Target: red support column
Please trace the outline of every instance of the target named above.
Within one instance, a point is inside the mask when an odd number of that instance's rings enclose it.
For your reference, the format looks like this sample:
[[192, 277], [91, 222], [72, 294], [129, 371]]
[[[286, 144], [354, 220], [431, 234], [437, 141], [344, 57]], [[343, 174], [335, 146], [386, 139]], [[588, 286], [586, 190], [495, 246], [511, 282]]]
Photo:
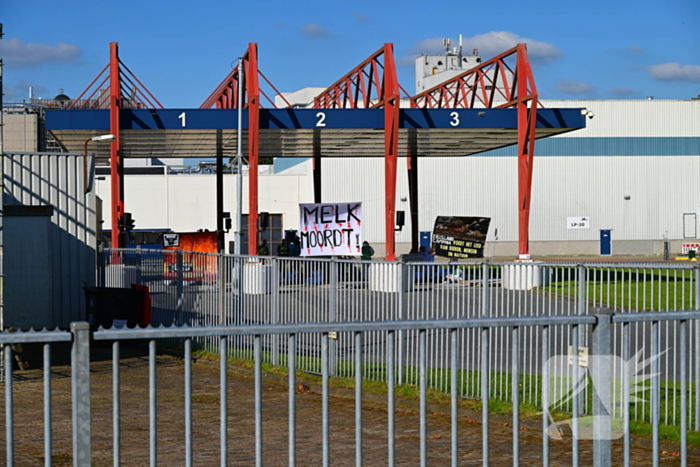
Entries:
[[[519, 260], [530, 260], [529, 239], [529, 225], [534, 154], [537, 107], [537, 93], [534, 87], [534, 80], [524, 44], [519, 44], [517, 56], [517, 84], [518, 152], [518, 176], [519, 228]], [[528, 91], [528, 84], [532, 87]], [[528, 100], [531, 105], [528, 109]]]
[[397, 165], [400, 97], [392, 44], [388, 43], [384, 45], [384, 90], [385, 130], [385, 191], [386, 213], [385, 221], [386, 237], [386, 260], [391, 261], [396, 261], [395, 246], [395, 209], [396, 199]]
[[112, 248], [123, 248], [120, 228], [119, 227], [119, 219], [124, 212], [123, 169], [123, 164], [121, 156], [120, 135], [120, 123], [121, 91], [119, 71], [118, 43], [112, 42], [110, 45], [110, 95], [109, 99], [110, 121], [110, 133], [115, 136], [115, 140], [110, 143], [110, 164], [111, 186], [111, 226]]
[[257, 255], [258, 241], [258, 165], [259, 143], [259, 93], [257, 44], [250, 42], [248, 50], [245, 73], [245, 82], [248, 99], [248, 110], [249, 122], [248, 135], [249, 157], [249, 215], [248, 219], [249, 239], [249, 249], [248, 253], [252, 255]]

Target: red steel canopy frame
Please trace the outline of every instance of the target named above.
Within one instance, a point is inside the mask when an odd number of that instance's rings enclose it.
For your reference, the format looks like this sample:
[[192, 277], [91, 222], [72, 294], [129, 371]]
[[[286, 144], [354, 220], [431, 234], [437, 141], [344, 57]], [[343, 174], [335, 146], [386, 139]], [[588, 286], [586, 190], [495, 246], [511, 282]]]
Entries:
[[[516, 108], [518, 112], [519, 229], [519, 259], [529, 259], [529, 220], [538, 96], [525, 44], [519, 45], [446, 82], [411, 98], [412, 108]], [[315, 98], [313, 108], [385, 108], [385, 119], [386, 260], [396, 260], [394, 232], [399, 121], [399, 103], [401, 87], [398, 82], [392, 44], [388, 43]], [[116, 136], [110, 147], [112, 218], [112, 247], [122, 247], [119, 221], [124, 212], [123, 165], [120, 150], [120, 131], [119, 110], [125, 108], [164, 108], [158, 101], [118, 58], [118, 43], [110, 43], [110, 62], [79, 97], [72, 103], [70, 108], [110, 108], [110, 131]], [[243, 89], [245, 106], [248, 110], [249, 202], [249, 254], [257, 254], [259, 118], [261, 93], [274, 106], [274, 102], [260, 89], [258, 75], [262, 76], [277, 94], [281, 95], [258, 69], [257, 43], [250, 43], [242, 59], [244, 63]], [[238, 103], [238, 70], [234, 69], [199, 108], [215, 107], [225, 109], [237, 108]], [[515, 69], [511, 68], [505, 60], [515, 55]], [[130, 97], [124, 98], [124, 85], [128, 86]]]
[[[110, 42], [110, 62], [98, 75], [79, 97], [72, 101], [70, 108], [83, 109], [110, 109], [110, 133], [116, 137], [110, 144], [111, 196], [111, 224], [112, 248], [123, 248], [120, 217], [125, 213], [124, 198], [124, 179], [123, 162], [121, 154], [120, 121], [120, 108], [164, 108], [160, 103], [131, 72], [120, 60], [118, 54], [118, 43]], [[128, 86], [129, 97], [125, 99], [123, 86]]]
[[[529, 225], [537, 111], [538, 95], [525, 44], [519, 45], [439, 85], [413, 97], [411, 105], [414, 108], [472, 108], [476, 107], [493, 108], [517, 108], [518, 134], [518, 191], [519, 227], [519, 260], [530, 260], [529, 243]], [[506, 59], [515, 55], [515, 70], [509, 66]]]
[[313, 108], [384, 108], [385, 136], [385, 203], [386, 259], [393, 262], [396, 258], [395, 249], [395, 215], [397, 164], [399, 127], [400, 89], [398, 81], [392, 44], [387, 43], [377, 51], [315, 98]]
[[[249, 176], [249, 217], [248, 221], [249, 235], [249, 254], [257, 256], [258, 238], [258, 202], [259, 198], [258, 185], [259, 142], [260, 131], [259, 118], [261, 105], [260, 100], [261, 93], [274, 108], [274, 101], [261, 90], [258, 78], [259, 74], [277, 94], [282, 96], [272, 84], [258, 69], [258, 52], [257, 43], [249, 43], [248, 48], [242, 58], [244, 71], [242, 87], [244, 107], [248, 109], [248, 154]], [[236, 66], [199, 108], [203, 109], [215, 106], [219, 109], [233, 109], [238, 108], [239, 76]], [[288, 106], [292, 106], [287, 102]]]

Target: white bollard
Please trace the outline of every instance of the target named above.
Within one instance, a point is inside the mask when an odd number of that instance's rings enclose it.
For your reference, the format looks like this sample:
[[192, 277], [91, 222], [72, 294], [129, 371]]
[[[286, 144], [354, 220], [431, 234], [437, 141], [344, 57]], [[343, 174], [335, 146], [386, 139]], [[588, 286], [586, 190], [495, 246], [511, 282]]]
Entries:
[[244, 276], [243, 280], [244, 286], [244, 293], [253, 295], [262, 294], [267, 294], [271, 293], [272, 266], [266, 265], [256, 262], [253, 262], [244, 264]]
[[368, 269], [368, 289], [372, 291], [383, 292], [390, 292], [395, 293], [401, 291], [407, 292], [412, 290], [414, 285], [414, 279], [406, 275], [402, 282], [402, 264], [397, 262], [395, 263], [371, 262], [367, 265]]
[[536, 262], [526, 262], [517, 264], [507, 264], [502, 267], [502, 288], [510, 290], [531, 290], [534, 288], [548, 285], [551, 281], [551, 270], [549, 266], [544, 266]]

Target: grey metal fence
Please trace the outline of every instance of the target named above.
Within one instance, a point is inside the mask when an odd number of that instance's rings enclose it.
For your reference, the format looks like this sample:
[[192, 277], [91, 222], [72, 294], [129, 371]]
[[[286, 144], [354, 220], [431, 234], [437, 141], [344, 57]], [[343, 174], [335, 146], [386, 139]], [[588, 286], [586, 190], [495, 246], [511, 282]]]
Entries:
[[[475, 450], [473, 439], [467, 449], [459, 435], [460, 400], [465, 396], [464, 362], [475, 351], [460, 336], [470, 331], [480, 336], [475, 396], [481, 401], [480, 463], [486, 465], [520, 464], [521, 440], [521, 408], [528, 390], [524, 338], [531, 331], [542, 338], [534, 358], [541, 369], [539, 403], [542, 431], [539, 461], [548, 466], [554, 454], [572, 459], [572, 465], [608, 466], [620, 461], [624, 466], [646, 464], [659, 465], [664, 385], [661, 378], [663, 345], [662, 323], [677, 323], [680, 337], [673, 347], [678, 359], [680, 389], [677, 414], [680, 426], [680, 464], [688, 465], [688, 431], [693, 412], [690, 399], [689, 359], [693, 350], [688, 330], [700, 320], [699, 311], [616, 313], [609, 309], [596, 308], [585, 314], [550, 316], [480, 317], [345, 323], [257, 324], [137, 329], [117, 328], [90, 333], [89, 323], [73, 323], [70, 331], [0, 333], [6, 361], [5, 396], [5, 465], [15, 466], [12, 344], [37, 342], [44, 344], [44, 465], [52, 465], [52, 440], [59, 435], [52, 427], [51, 344], [71, 340], [72, 459], [75, 466], [92, 466], [93, 433], [92, 428], [91, 345], [103, 342], [112, 343], [112, 397], [104, 402], [112, 404], [112, 433], [113, 465], [159, 465], [162, 426], [158, 423], [169, 403], [159, 398], [157, 358], [159, 341], [183, 341], [184, 445], [176, 451], [187, 467], [193, 465], [198, 445], [193, 440], [194, 426], [192, 351], [195, 339], [218, 340], [219, 366], [219, 465], [245, 462], [229, 450], [229, 441], [234, 432], [238, 443], [248, 436], [254, 439], [254, 461], [256, 466], [285, 463], [291, 466], [307, 462], [298, 458], [297, 420], [310, 415], [297, 411], [296, 380], [300, 336], [314, 335], [320, 339], [321, 411], [322, 433], [318, 447], [324, 467], [342, 461], [331, 456], [331, 432], [332, 414], [329, 407], [333, 333], [348, 337], [349, 349], [337, 362], [355, 382], [354, 465], [376, 464], [366, 453], [363, 400], [363, 385], [367, 366], [382, 372], [386, 387], [387, 416], [383, 441], [388, 466], [397, 463], [395, 423], [397, 388], [409, 384], [419, 389], [418, 439], [419, 457], [414, 463], [427, 466], [430, 447], [428, 432], [428, 391], [442, 379], [450, 396], [451, 424], [449, 462], [456, 466]], [[264, 341], [278, 335], [286, 347], [280, 354], [281, 364], [288, 369], [288, 443], [286, 459], [279, 447], [264, 444], [266, 423], [263, 385]], [[245, 421], [229, 419], [228, 357], [235, 353], [235, 345], [243, 339], [252, 339], [255, 394], [252, 430], [234, 428]], [[494, 425], [490, 423], [493, 388], [499, 381], [490, 350], [502, 329], [510, 338], [510, 345], [499, 348], [509, 362], [507, 392], [512, 403], [512, 421], [507, 448], [493, 437]], [[148, 395], [148, 452], [125, 458], [121, 452], [124, 409], [119, 402], [125, 389]], [[122, 381], [121, 345], [130, 340], [146, 340], [148, 349], [147, 377]], [[653, 436], [651, 455], [637, 452], [631, 441], [630, 428], [633, 410], [640, 406], [647, 407]], [[417, 334], [416, 380], [409, 383], [398, 381], [400, 334]], [[636, 323], [648, 323], [652, 330], [648, 337], [651, 377], [646, 379], [633, 355], [641, 350], [630, 329]], [[428, 344], [430, 333], [445, 331], [449, 344], [446, 354]], [[381, 336], [384, 344], [381, 364], [376, 361], [378, 354], [366, 345], [370, 336]], [[561, 439], [562, 426], [567, 425], [572, 433], [570, 441], [552, 446], [552, 439]], [[555, 331], [560, 329], [564, 347], [572, 346], [572, 352], [562, 354], [555, 344]], [[590, 417], [582, 411], [588, 386], [592, 408]], [[589, 336], [589, 353], [580, 353], [580, 335]], [[614, 340], [615, 326], [622, 326], [621, 347], [616, 350]], [[431, 371], [436, 352], [441, 355], [441, 372]], [[623, 437], [623, 450], [613, 451], [613, 440]], [[582, 443], [593, 443], [590, 458]], [[615, 370], [615, 361], [621, 362], [621, 370]]]
[[[134, 282], [149, 286], [154, 307], [153, 324], [193, 326], [376, 322], [380, 321], [466, 319], [481, 317], [569, 316], [586, 314], [589, 307], [609, 307], [620, 313], [663, 312], [700, 309], [700, 269], [693, 263], [585, 263], [393, 262], [217, 255], [155, 250], [107, 250], [105, 285], [124, 286]], [[510, 348], [514, 337], [506, 328], [489, 329], [489, 347], [483, 348], [483, 333], [470, 329], [460, 330], [457, 337], [462, 348], [469, 350], [460, 361], [462, 396], [478, 398], [482, 348], [488, 353], [493, 382], [490, 386], [490, 397], [510, 403], [511, 359], [502, 349]], [[664, 424], [679, 425], [680, 358], [676, 348], [681, 329], [676, 321], [661, 321], [658, 330], [662, 340], [661, 376], [664, 386], [661, 419]], [[539, 405], [542, 391], [540, 352], [544, 344], [542, 335], [530, 327], [518, 335], [525, 392], [521, 396], [523, 404]], [[425, 334], [429, 355], [429, 381], [433, 388], [447, 393], [450, 382], [438, 376], [447, 368], [452, 340], [446, 329], [434, 329]], [[394, 351], [399, 363], [396, 377], [398, 383], [415, 383], [419, 378], [419, 332], [399, 330]], [[385, 381], [386, 334], [369, 332], [364, 337], [365, 356], [364, 378]], [[687, 330], [694, 347], [689, 357], [689, 381], [693, 381], [691, 404], [695, 413], [692, 428], [700, 430], [700, 325], [695, 324]], [[305, 372], [320, 373], [322, 342], [320, 334], [302, 333], [297, 338], [297, 365]], [[352, 335], [331, 333], [329, 343], [331, 375], [351, 376], [355, 368], [345, 362], [354, 345]], [[649, 358], [652, 325], [645, 321], [631, 323], [627, 331], [620, 325], [614, 326], [613, 346], [620, 350], [624, 333], [629, 332], [641, 359]], [[288, 344], [282, 336], [264, 335], [261, 350], [265, 363], [279, 364]], [[556, 327], [550, 331], [550, 347], [559, 354], [570, 353], [568, 331]], [[237, 357], [252, 358], [255, 340], [239, 335], [230, 346]], [[194, 341], [196, 347], [218, 353], [218, 339], [202, 337]], [[649, 407], [643, 404], [633, 409], [632, 420], [650, 421]], [[584, 388], [581, 411], [590, 415], [592, 408], [588, 388]], [[583, 356], [587, 352], [589, 335], [580, 328], [578, 338]], [[651, 377], [651, 367], [640, 368], [643, 377]]]

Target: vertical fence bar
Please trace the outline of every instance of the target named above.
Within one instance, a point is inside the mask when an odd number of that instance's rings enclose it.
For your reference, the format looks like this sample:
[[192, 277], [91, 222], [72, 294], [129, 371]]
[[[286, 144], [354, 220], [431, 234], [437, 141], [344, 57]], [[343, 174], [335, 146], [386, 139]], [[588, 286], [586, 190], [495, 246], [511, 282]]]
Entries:
[[593, 457], [594, 467], [611, 467], [611, 418], [612, 414], [611, 391], [612, 373], [611, 369], [612, 359], [612, 325], [611, 320], [612, 310], [608, 308], [595, 308], [593, 312], [597, 320], [593, 330], [591, 346], [591, 353], [594, 358], [591, 366], [589, 361], [591, 375], [594, 383], [593, 400]]
[[457, 467], [459, 461], [458, 457], [459, 453], [458, 434], [459, 436], [459, 393], [458, 380], [459, 358], [459, 342], [457, 329], [450, 329], [451, 351], [451, 356], [450, 360], [451, 364], [451, 380], [450, 384], [451, 394], [451, 463], [452, 467]]
[[395, 466], [395, 386], [396, 382], [395, 373], [396, 366], [395, 357], [395, 331], [392, 330], [387, 332], [387, 388], [388, 418], [387, 422], [388, 426], [387, 434], [388, 440], [388, 466]]
[[[700, 431], [700, 320], [694, 320], [695, 333], [694, 346], [694, 375], [695, 379], [694, 383], [695, 389], [695, 431]], [[695, 309], [700, 311], [700, 265], [695, 265]]]
[[78, 467], [88, 467], [92, 466], [91, 448], [90, 377], [90, 325], [86, 322], [75, 322], [70, 324], [73, 337], [71, 356], [72, 413], [73, 421], [73, 466]]
[[[400, 281], [398, 299], [398, 310], [399, 314], [398, 319], [401, 321], [406, 320], [407, 312], [407, 302], [404, 289], [409, 280], [413, 283], [413, 278], [408, 276], [409, 269], [405, 262], [402, 261], [398, 264], [400, 268]], [[397, 384], [400, 385], [404, 384], [405, 372], [406, 336], [406, 331], [402, 330], [398, 330], [398, 369]], [[412, 286], [407, 290], [411, 290]]]
[[[240, 325], [243, 323], [244, 297], [245, 286], [244, 281], [245, 281], [244, 266], [244, 258], [239, 256], [235, 258], [234, 263], [236, 282], [236, 303], [234, 319], [234, 324]], [[238, 238], [241, 238], [240, 233]], [[240, 343], [240, 338], [237, 339]]]
[[356, 467], [362, 467], [363, 463], [363, 382], [362, 374], [363, 360], [363, 333], [357, 331], [354, 336], [355, 352], [355, 445]]
[[[273, 258], [271, 262], [272, 264], [272, 288], [271, 295], [272, 303], [271, 324], [276, 324], [280, 323], [280, 273], [281, 263], [278, 258]], [[272, 355], [272, 364], [276, 366], [280, 365], [279, 360], [280, 336], [276, 334], [269, 337], [272, 339], [271, 347]]]
[[419, 332], [419, 357], [420, 391], [420, 463], [421, 467], [425, 467], [427, 464], [427, 378], [427, 331], [422, 328]]
[[[584, 265], [579, 264], [578, 301], [577, 314], [584, 315], [588, 314], [587, 287], [587, 273], [588, 271]], [[586, 409], [587, 395], [587, 386], [583, 385], [576, 393], [578, 395], [583, 395], [583, 397], [577, 397], [578, 407], [576, 414], [575, 423], [578, 428], [578, 417], [584, 413]], [[584, 335], [586, 328], [583, 326], [575, 326], [578, 330], [577, 343], [577, 347], [574, 351], [577, 359], [579, 348], [587, 346]], [[578, 376], [580, 362], [578, 359], [574, 371]], [[595, 270], [592, 270], [592, 275], [596, 274]], [[578, 453], [576, 457], [578, 460]]]
[[[488, 467], [489, 463], [489, 401], [490, 395], [489, 352], [489, 328], [481, 328], [481, 335], [480, 363], [481, 379], [482, 417], [482, 463], [484, 467]], [[481, 317], [488, 317], [490, 314], [490, 282], [489, 280], [490, 266], [487, 261], [482, 264], [482, 290]]]
[[227, 336], [220, 336], [219, 343], [220, 367], [220, 452], [220, 467], [226, 467], [228, 464], [228, 378], [227, 366], [228, 350], [228, 340]]
[[181, 250], [176, 250], [176, 265], [177, 269], [176, 278], [176, 297], [177, 303], [176, 307], [177, 325], [182, 327], [184, 324], [184, 275], [183, 254]]
[[489, 467], [489, 414], [490, 385], [489, 360], [489, 328], [485, 327], [481, 329], [481, 388], [482, 410], [482, 463], [484, 467]]
[[8, 344], [3, 345], [5, 389], [5, 408], [6, 430], [6, 461], [8, 467], [14, 467], [14, 420], [13, 413], [14, 409], [13, 402], [13, 379], [12, 375], [13, 363], [13, 357], [12, 346]]
[[542, 447], [543, 455], [543, 467], [549, 467], [550, 462], [549, 455], [549, 446], [550, 434], [549, 430], [550, 420], [549, 406], [550, 402], [550, 385], [549, 362], [549, 348], [550, 340], [549, 336], [550, 330], [549, 326], [542, 326], [542, 391], [541, 400], [543, 415], [542, 423], [543, 431], [543, 443]]
[[652, 463], [653, 467], [659, 467], [659, 434], [660, 412], [660, 387], [659, 342], [659, 322], [653, 320], [651, 334], [651, 377], [652, 388], [651, 401], [651, 412], [653, 455]]
[[50, 467], [52, 463], [52, 402], [51, 379], [51, 344], [48, 343], [43, 346], [43, 367], [44, 389], [44, 446], [45, 466]]
[[635, 368], [635, 374], [637, 361], [634, 362], [634, 368], [631, 360], [631, 342], [630, 323], [625, 322], [623, 326], [623, 405], [622, 409], [623, 421], [623, 463], [624, 467], [629, 467], [631, 460], [631, 444], [630, 421], [630, 413], [631, 385], [632, 369]]
[[255, 412], [255, 441], [256, 467], [263, 467], [263, 449], [262, 398], [262, 362], [261, 335], [254, 335], [254, 374], [255, 380], [254, 385], [255, 400], [254, 404]]
[[149, 343], [149, 439], [150, 463], [151, 467], [157, 467], [158, 463], [157, 458], [157, 409], [156, 398], [157, 394], [156, 363], [156, 340], [150, 340]]
[[513, 438], [512, 442], [513, 458], [513, 466], [518, 467], [519, 463], [519, 434], [520, 412], [520, 331], [519, 327], [515, 326], [512, 329], [512, 377], [512, 405], [513, 409], [512, 418]]
[[579, 467], [579, 429], [580, 403], [580, 394], [582, 382], [579, 378], [579, 333], [578, 324], [571, 325], [571, 340], [572, 344], [571, 348], [572, 366], [571, 391], [573, 392], [572, 399], [572, 463], [574, 467]]
[[328, 333], [323, 333], [322, 338], [322, 425], [322, 463], [323, 467], [330, 467], [330, 442], [329, 409], [329, 338]]
[[120, 341], [116, 340], [112, 344], [112, 352], [113, 356], [112, 365], [112, 376], [113, 380], [112, 384], [113, 410], [113, 465], [117, 466], [121, 465], [121, 431], [120, 427], [121, 405], [121, 389], [120, 366]]
[[185, 375], [184, 376], [184, 397], [185, 399], [184, 404], [185, 412], [184, 416], [185, 422], [185, 451], [186, 457], [185, 461], [186, 467], [191, 467], [193, 462], [192, 437], [192, 369], [191, 338], [186, 338], [184, 344]]
[[688, 351], [687, 328], [688, 322], [684, 320], [680, 322], [680, 345], [681, 349], [680, 358], [681, 396], [680, 404], [681, 416], [680, 423], [681, 445], [680, 457], [681, 459], [681, 467], [687, 467], [687, 457], [688, 451], [687, 447], [688, 439], [688, 423], [687, 388], [687, 359]]
[[482, 280], [481, 313], [482, 317], [490, 317], [490, 265], [486, 260], [482, 265]]
[[289, 444], [288, 448], [289, 456], [289, 467], [294, 467], [296, 464], [296, 374], [297, 334], [290, 334], [288, 337], [288, 368], [289, 400], [289, 405], [288, 409], [289, 413]]
[[[329, 279], [330, 285], [329, 308], [329, 322], [338, 322], [338, 270], [339, 266], [335, 257], [332, 257], [328, 266], [330, 270]], [[329, 374], [333, 376], [337, 376], [337, 366], [338, 336], [336, 332], [336, 338], [329, 340]]]

